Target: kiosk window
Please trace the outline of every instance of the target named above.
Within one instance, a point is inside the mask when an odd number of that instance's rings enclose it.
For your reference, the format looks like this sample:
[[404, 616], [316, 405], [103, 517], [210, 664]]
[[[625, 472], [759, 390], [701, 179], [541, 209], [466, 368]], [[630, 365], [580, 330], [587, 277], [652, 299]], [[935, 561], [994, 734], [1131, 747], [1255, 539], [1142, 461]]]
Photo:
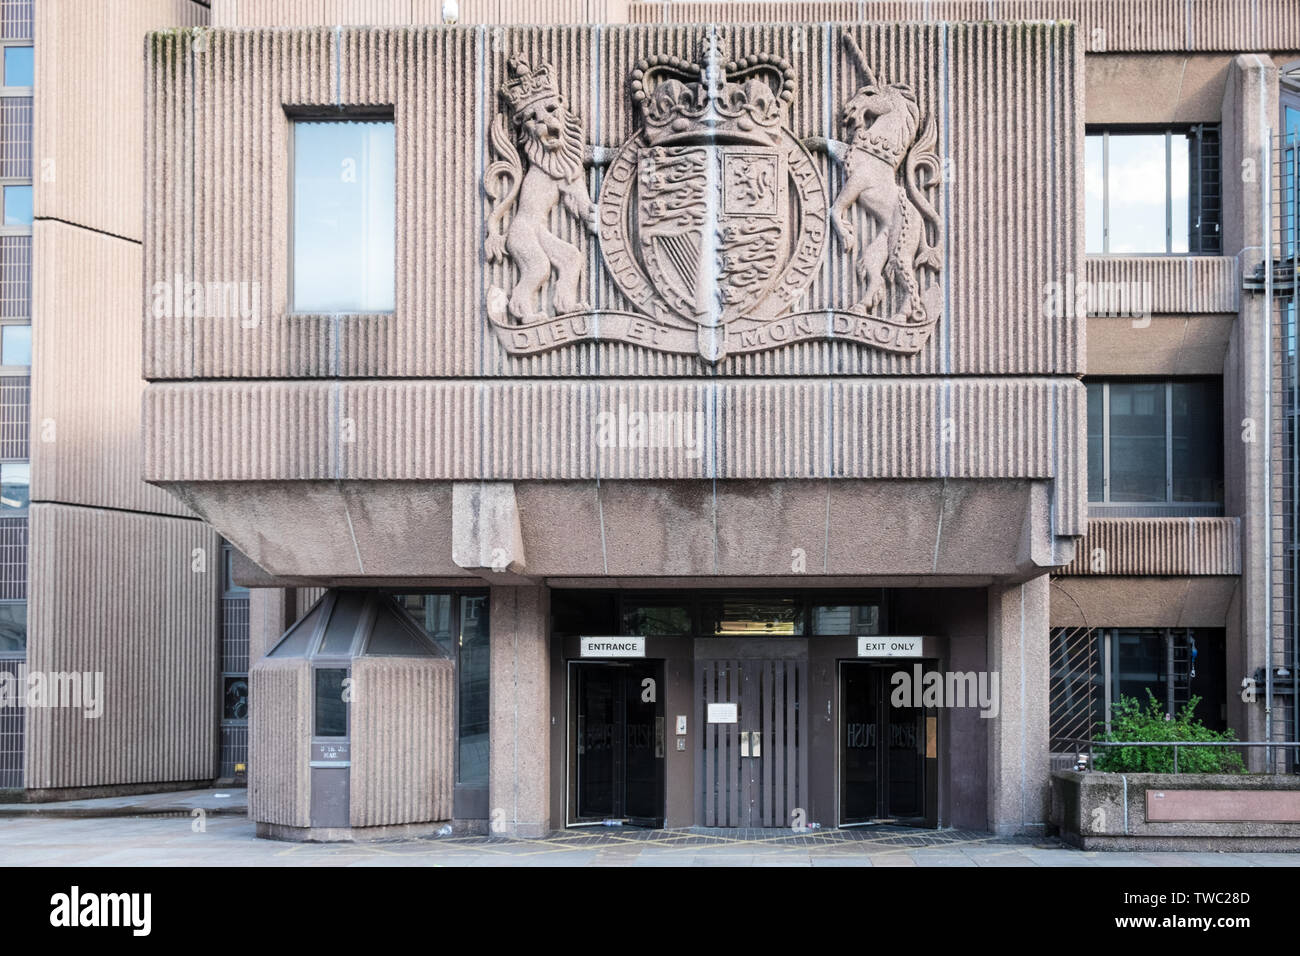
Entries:
[[343, 698], [345, 680], [348, 673], [346, 668], [319, 668], [315, 670], [314, 727], [314, 735], [318, 737], [346, 737], [348, 733], [347, 726], [347, 705]]

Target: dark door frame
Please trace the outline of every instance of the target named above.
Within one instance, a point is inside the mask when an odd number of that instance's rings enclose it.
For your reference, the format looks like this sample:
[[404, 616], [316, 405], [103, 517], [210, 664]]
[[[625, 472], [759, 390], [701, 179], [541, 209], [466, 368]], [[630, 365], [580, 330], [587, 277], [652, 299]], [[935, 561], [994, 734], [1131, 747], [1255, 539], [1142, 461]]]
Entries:
[[[658, 735], [657, 754], [660, 764], [654, 785], [657, 790], [655, 804], [659, 811], [654, 817], [636, 817], [625, 815], [618, 818], [630, 825], [657, 828], [664, 827], [666, 812], [666, 776], [664, 760], [667, 748], [663, 693], [664, 683], [664, 660], [643, 658], [625, 660], [568, 658], [564, 661], [566, 678], [566, 715], [565, 796], [564, 819], [566, 827], [601, 826], [607, 817], [577, 817], [578, 752], [577, 754], [578, 692], [578, 670], [582, 668], [603, 668], [630, 673], [635, 665], [640, 664], [652, 670], [656, 686], [655, 715], [653, 733]], [[625, 752], [621, 765], [626, 787], [627, 759]], [[625, 688], [625, 692], [636, 692], [631, 688]]]
[[[937, 670], [938, 660], [931, 658], [904, 658], [882, 659], [851, 658], [838, 660], [836, 664], [837, 714], [835, 732], [835, 791], [835, 827], [843, 828], [877, 825], [881, 822], [931, 829], [938, 827], [939, 727], [938, 713], [935, 708], [924, 708], [922, 729], [924, 754], [920, 764], [924, 778], [922, 783], [923, 815], [903, 818], [888, 815], [889, 773], [888, 747], [884, 717], [890, 713], [889, 699], [891, 692], [885, 678], [888, 673], [919, 663], [924, 670]], [[845, 766], [845, 728], [847, 712], [844, 696], [847, 691], [844, 671], [846, 667], [859, 667], [873, 670], [879, 678], [878, 723], [876, 754], [877, 810], [883, 805], [885, 811], [877, 819], [846, 822], [844, 816], [844, 793], [848, 784]]]

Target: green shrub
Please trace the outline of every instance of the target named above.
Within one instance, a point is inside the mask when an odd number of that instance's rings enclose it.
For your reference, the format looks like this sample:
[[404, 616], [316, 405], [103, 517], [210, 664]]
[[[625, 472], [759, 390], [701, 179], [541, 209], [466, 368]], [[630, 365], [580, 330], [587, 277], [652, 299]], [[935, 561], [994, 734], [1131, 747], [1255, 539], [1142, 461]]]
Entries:
[[[1145, 710], [1136, 698], [1122, 697], [1112, 708], [1111, 732], [1100, 735], [1097, 741], [1233, 741], [1237, 738], [1231, 730], [1221, 733], [1208, 729], [1195, 718], [1194, 709], [1201, 698], [1193, 696], [1174, 719], [1169, 719], [1151, 691], [1147, 688], [1148, 702]], [[1100, 747], [1094, 750], [1094, 769], [1103, 772], [1138, 773], [1174, 773], [1174, 747]], [[1231, 747], [1179, 747], [1177, 773], [1245, 773], [1246, 769], [1239, 753]]]

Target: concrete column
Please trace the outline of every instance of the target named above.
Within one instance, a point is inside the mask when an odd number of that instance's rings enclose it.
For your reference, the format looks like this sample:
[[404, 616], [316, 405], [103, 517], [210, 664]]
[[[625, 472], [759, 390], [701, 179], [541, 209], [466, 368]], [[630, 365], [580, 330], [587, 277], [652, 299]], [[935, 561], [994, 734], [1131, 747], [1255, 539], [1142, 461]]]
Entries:
[[294, 593], [293, 589], [271, 588], [250, 588], [249, 593], [250, 640], [250, 667], [270, 650], [294, 621]]
[[988, 668], [999, 677], [999, 710], [997, 716], [987, 719], [989, 736], [988, 797], [989, 829], [999, 835], [1043, 833], [1049, 810], [1049, 578], [1045, 574], [1018, 585], [992, 585], [988, 590]]
[[527, 837], [542, 836], [550, 830], [549, 774], [550, 770], [550, 681], [547, 634], [549, 613], [548, 589], [540, 586], [491, 587], [490, 612], [490, 765], [489, 798], [490, 824], [493, 835]]
[[[1242, 703], [1239, 693], [1241, 679], [1265, 664], [1269, 604], [1268, 557], [1271, 553], [1274, 576], [1281, 570], [1280, 557], [1264, 516], [1270, 487], [1267, 454], [1272, 437], [1265, 433], [1266, 399], [1271, 371], [1265, 368], [1266, 347], [1272, 332], [1272, 304], [1260, 293], [1242, 293], [1240, 316], [1234, 328], [1224, 368], [1225, 422], [1225, 513], [1242, 516], [1242, 574], [1236, 620], [1228, 622], [1227, 675], [1229, 722], [1243, 739], [1262, 739], [1266, 736], [1265, 696], [1261, 687], [1256, 703]], [[1222, 137], [1224, 204], [1224, 255], [1237, 256], [1242, 273], [1252, 271], [1264, 258], [1264, 222], [1261, 209], [1262, 193], [1271, 168], [1264, 155], [1269, 129], [1277, 124], [1277, 71], [1267, 54], [1241, 54], [1230, 63], [1224, 95]], [[1261, 770], [1263, 753], [1251, 752], [1252, 769]], [[1280, 482], [1280, 456], [1271, 461], [1275, 480]], [[1270, 423], [1275, 435], [1281, 422], [1275, 413]], [[1281, 514], [1275, 505], [1272, 515], [1275, 525]], [[1274, 383], [1274, 408], [1279, 391]]]

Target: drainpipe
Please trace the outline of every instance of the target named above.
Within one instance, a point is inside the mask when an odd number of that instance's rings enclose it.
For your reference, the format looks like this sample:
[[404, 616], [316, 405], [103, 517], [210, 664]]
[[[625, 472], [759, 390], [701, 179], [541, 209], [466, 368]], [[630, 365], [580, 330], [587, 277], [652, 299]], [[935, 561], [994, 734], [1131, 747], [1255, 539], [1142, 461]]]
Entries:
[[[1268, 114], [1269, 105], [1267, 71], [1260, 69], [1259, 74], [1259, 100], [1262, 161], [1261, 166], [1261, 219], [1264, 278], [1263, 382], [1264, 386], [1263, 420], [1264, 454], [1263, 504], [1265, 537], [1264, 547], [1265, 613], [1265, 741], [1272, 741], [1273, 670], [1272, 651], [1272, 588], [1273, 584], [1271, 490], [1272, 468], [1271, 438], [1272, 325], [1273, 303], [1270, 199], [1271, 181], [1271, 131]], [[1274, 768], [1272, 747], [1265, 747], [1266, 772], [1272, 773]]]

